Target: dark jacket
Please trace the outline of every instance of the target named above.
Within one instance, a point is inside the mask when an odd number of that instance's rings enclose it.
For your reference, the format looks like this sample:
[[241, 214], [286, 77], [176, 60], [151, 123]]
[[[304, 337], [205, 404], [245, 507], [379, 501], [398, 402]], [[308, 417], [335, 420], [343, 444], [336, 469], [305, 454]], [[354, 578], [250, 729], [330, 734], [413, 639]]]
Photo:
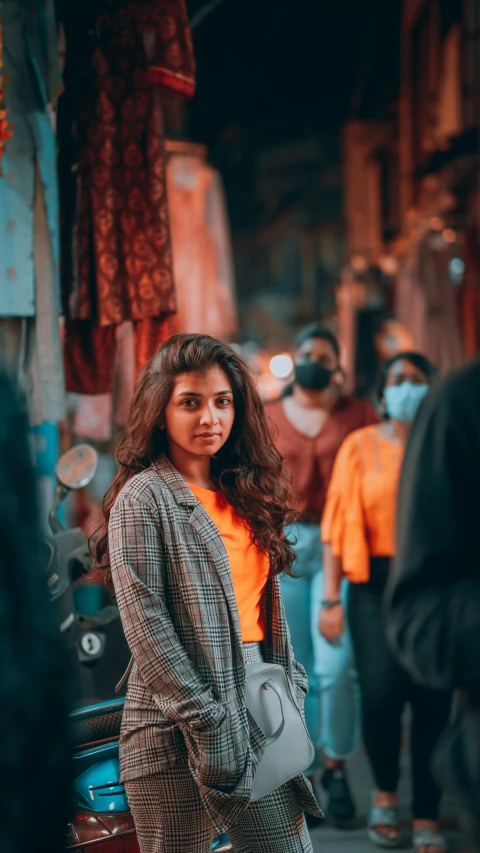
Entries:
[[428, 396], [413, 427], [406, 454], [401, 478], [397, 535], [398, 548], [387, 595], [389, 639], [398, 657], [415, 678], [434, 688], [461, 689], [474, 696], [480, 688], [480, 360], [442, 381]]
[[437, 746], [433, 769], [439, 783], [454, 792], [462, 809], [470, 837], [480, 852], [480, 430], [480, 360], [446, 379], [428, 396], [413, 428], [405, 459], [400, 488], [398, 524], [398, 550], [387, 592], [387, 633], [394, 652], [416, 680], [431, 687], [457, 690], [456, 712]]
[[35, 485], [27, 437], [27, 424], [10, 384], [0, 375], [0, 717], [0, 853], [60, 853], [64, 848], [70, 798], [71, 767], [67, 715], [66, 665], [59, 628], [54, 619], [47, 596], [46, 579], [39, 551]]

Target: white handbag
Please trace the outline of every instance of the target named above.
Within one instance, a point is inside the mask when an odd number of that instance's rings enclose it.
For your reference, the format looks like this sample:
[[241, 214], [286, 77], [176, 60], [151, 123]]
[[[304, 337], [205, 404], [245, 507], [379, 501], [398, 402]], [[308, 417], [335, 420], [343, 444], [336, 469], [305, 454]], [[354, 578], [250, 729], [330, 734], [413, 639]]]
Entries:
[[246, 705], [253, 719], [265, 736], [266, 746], [257, 768], [252, 785], [251, 802], [256, 801], [306, 770], [314, 760], [315, 749], [309, 735], [297, 701], [289, 646], [287, 642], [288, 676], [282, 666], [260, 662], [246, 663]]

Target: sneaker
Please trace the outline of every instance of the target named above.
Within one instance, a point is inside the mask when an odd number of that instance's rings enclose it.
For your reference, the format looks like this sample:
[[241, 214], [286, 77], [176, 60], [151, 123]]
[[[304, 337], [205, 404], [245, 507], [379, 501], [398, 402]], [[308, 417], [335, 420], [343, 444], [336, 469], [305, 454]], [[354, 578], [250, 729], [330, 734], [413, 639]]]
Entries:
[[344, 768], [333, 768], [324, 770], [321, 781], [324, 789], [328, 793], [328, 798], [325, 810], [327, 818], [331, 821], [341, 824], [350, 822], [355, 816], [356, 809], [347, 779], [346, 773]]

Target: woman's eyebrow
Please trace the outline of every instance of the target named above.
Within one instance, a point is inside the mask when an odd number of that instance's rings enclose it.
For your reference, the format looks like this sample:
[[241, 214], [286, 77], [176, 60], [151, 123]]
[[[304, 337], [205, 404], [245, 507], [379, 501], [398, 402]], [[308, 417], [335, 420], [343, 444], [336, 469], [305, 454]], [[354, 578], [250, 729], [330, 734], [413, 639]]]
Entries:
[[[197, 392], [185, 391], [181, 391], [176, 394], [177, 397], [185, 396], [201, 398], [203, 395]], [[229, 389], [227, 390], [222, 390], [217, 392], [212, 396], [220, 396], [230, 394], [233, 392]]]

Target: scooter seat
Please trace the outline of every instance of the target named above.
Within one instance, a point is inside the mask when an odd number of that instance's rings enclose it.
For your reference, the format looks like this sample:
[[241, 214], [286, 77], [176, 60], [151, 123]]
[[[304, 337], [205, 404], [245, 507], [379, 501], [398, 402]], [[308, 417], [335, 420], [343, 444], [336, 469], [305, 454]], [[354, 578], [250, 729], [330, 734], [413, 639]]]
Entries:
[[74, 747], [79, 748], [94, 743], [119, 737], [124, 703], [124, 698], [119, 698], [78, 709], [70, 714], [71, 732]]

